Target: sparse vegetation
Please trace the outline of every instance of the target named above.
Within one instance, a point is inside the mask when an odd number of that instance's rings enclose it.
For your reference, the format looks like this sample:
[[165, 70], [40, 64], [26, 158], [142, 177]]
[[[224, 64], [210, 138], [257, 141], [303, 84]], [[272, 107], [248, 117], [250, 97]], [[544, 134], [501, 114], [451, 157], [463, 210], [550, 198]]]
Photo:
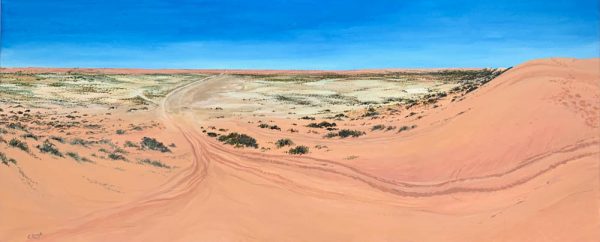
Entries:
[[374, 125], [371, 129], [371, 131], [382, 130], [383, 130], [387, 127], [386, 126], [382, 124], [377, 124], [379, 125]]
[[30, 133], [27, 133], [20, 136], [25, 139], [30, 138], [37, 141], [38, 140], [38, 136], [35, 135]]
[[27, 144], [28, 143], [26, 143], [15, 138], [12, 138], [9, 142], [9, 144], [10, 146], [18, 148], [26, 152], [29, 152], [29, 148]]
[[337, 126], [336, 123], [330, 123], [326, 121], [323, 121], [319, 123], [310, 123], [306, 126], [308, 127], [313, 128], [324, 128], [335, 127]]
[[135, 148], [139, 148], [139, 145], [133, 142], [129, 141], [125, 141], [124, 146], [124, 147]]
[[62, 137], [54, 136], [50, 136], [49, 139], [54, 140], [61, 143], [65, 143], [65, 141]]
[[405, 131], [409, 131], [407, 130], [413, 129], [417, 127], [416, 125], [411, 125], [413, 126], [403, 126], [398, 129], [398, 133]]
[[80, 145], [86, 147], [88, 147], [86, 146], [92, 143], [91, 141], [87, 141], [80, 138], [75, 138], [71, 140], [70, 144], [73, 145]]
[[339, 137], [343, 138], [350, 137], [358, 137], [363, 135], [366, 134], [365, 132], [356, 130], [342, 129], [344, 130], [340, 130], [337, 132], [331, 132], [325, 135], [324, 137], [327, 138]]
[[124, 156], [122, 154], [116, 153], [110, 153], [109, 155], [108, 153], [108, 158], [112, 159], [113, 160], [126, 160]]
[[117, 129], [116, 132], [116, 134], [121, 135], [125, 134], [127, 132], [125, 130], [121, 129]]
[[275, 142], [275, 143], [278, 149], [279, 148], [280, 148], [284, 146], [290, 146], [294, 144], [294, 143], [291, 139], [287, 138], [283, 138], [285, 139], [280, 139]]
[[78, 154], [74, 152], [67, 152], [66, 155], [70, 157], [79, 162], [91, 162], [90, 160], [84, 157], [82, 157]]
[[267, 124], [263, 123], [261, 124], [257, 127], [262, 128], [268, 128], [274, 130], [281, 130], [281, 128], [276, 125], [269, 125]]
[[55, 145], [48, 140], [46, 140], [41, 144], [43, 145], [38, 145], [37, 148], [43, 153], [49, 153], [56, 156], [63, 157], [63, 155], [58, 149]]
[[12, 158], [8, 158], [3, 152], [0, 152], [0, 160], [4, 165], [9, 166], [9, 163], [15, 164], [16, 166], [16, 160]]
[[295, 154], [293, 155], [300, 154], [307, 154], [309, 151], [309, 147], [300, 145], [302, 146], [297, 146], [293, 148], [292, 148], [287, 152], [290, 154]]
[[170, 169], [171, 167], [157, 160], [145, 159], [143, 159], [139, 161], [142, 163], [147, 164], [148, 164], [156, 167]]
[[8, 127], [6, 128], [19, 130], [26, 131], [27, 127], [22, 124], [18, 122], [16, 123], [11, 123], [6, 126]]
[[375, 108], [371, 107], [370, 106], [367, 110], [367, 111], [364, 115], [363, 113], [363, 117], [370, 117], [379, 115], [379, 111], [378, 113]]
[[154, 138], [147, 137], [143, 137], [142, 141], [141, 142], [141, 147], [143, 148], [147, 148], [151, 150], [154, 150], [159, 151], [164, 153], [167, 152], [171, 152], [169, 148], [164, 145], [163, 143], [158, 141]]
[[240, 134], [236, 132], [221, 136], [217, 139], [224, 143], [232, 145], [236, 147], [249, 147], [258, 148], [258, 145], [255, 139], [245, 134]]

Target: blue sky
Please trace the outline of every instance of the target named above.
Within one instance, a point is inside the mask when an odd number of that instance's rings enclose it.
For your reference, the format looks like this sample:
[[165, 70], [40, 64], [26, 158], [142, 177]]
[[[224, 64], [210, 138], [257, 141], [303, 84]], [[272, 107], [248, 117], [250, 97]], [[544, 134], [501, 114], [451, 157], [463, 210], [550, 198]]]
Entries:
[[328, 1], [306, 0], [275, 0], [269, 1], [217, 0], [2, 0], [2, 38], [0, 58], [0, 66], [164, 68], [232, 68], [255, 69], [342, 69], [408, 67], [498, 67], [515, 65], [530, 59], [549, 57], [599, 57], [599, 8], [597, 0], [559, 0], [533, 1], [515, 0], [478, 1], [445, 0], [437, 1], [367, 0]]

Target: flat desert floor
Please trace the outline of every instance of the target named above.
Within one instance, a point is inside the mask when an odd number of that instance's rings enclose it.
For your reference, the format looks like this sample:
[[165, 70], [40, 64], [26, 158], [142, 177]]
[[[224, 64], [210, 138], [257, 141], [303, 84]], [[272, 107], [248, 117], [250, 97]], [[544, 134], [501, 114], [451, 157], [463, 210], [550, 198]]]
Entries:
[[598, 241], [600, 230], [600, 59], [554, 59], [533, 60], [508, 69], [373, 70], [328, 72], [310, 71], [132, 70], [106, 69], [1, 69], [0, 79], [0, 241], [401, 241]]

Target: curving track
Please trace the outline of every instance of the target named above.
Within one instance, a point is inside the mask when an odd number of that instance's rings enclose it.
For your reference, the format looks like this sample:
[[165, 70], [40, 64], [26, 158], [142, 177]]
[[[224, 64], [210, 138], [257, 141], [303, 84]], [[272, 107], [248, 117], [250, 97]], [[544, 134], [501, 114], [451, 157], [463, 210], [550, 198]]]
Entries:
[[[510, 161], [511, 167], [501, 167], [483, 175], [465, 176], [440, 181], [420, 182], [397, 180], [382, 177], [341, 162], [318, 158], [268, 154], [226, 147], [198, 131], [192, 112], [186, 108], [190, 102], [207, 97], [210, 90], [226, 82], [229, 76], [220, 75], [209, 77], [181, 87], [169, 94], [161, 104], [160, 113], [166, 124], [178, 130], [185, 138], [193, 151], [193, 158], [189, 166], [181, 170], [167, 182], [141, 198], [108, 210], [92, 213], [77, 219], [55, 231], [44, 235], [43, 241], [309, 241], [355, 240], [396, 241], [401, 238], [425, 241], [481, 241], [508, 230], [515, 235], [499, 238], [523, 240], [538, 238], [536, 234], [527, 234], [525, 230], [533, 228], [548, 229], [551, 225], [541, 222], [525, 226], [531, 218], [538, 218], [532, 210], [573, 206], [592, 207], [599, 190], [593, 190], [597, 183], [597, 173], [584, 173], [599, 167], [597, 163], [600, 152], [600, 139], [596, 136], [581, 137], [577, 142], [544, 151], [521, 160]], [[587, 215], [583, 220], [593, 226], [580, 228], [582, 242], [592, 237], [599, 217]], [[546, 186], [562, 178], [572, 179], [573, 184], [566, 182], [551, 186]], [[564, 205], [574, 197], [586, 201], [571, 205]], [[547, 192], [561, 193], [553, 200], [548, 200]], [[549, 221], [562, 215], [548, 212]], [[568, 214], [575, 216], [586, 214], [580, 211]], [[572, 176], [573, 171], [582, 172], [582, 176]], [[566, 238], [562, 234], [553, 236], [558, 240]], [[497, 216], [503, 216], [505, 220], [493, 220]], [[478, 230], [468, 230], [473, 226], [480, 226]], [[368, 136], [360, 142], [370, 142]], [[574, 220], [566, 217], [565, 222]], [[586, 182], [594, 184], [577, 185]]]

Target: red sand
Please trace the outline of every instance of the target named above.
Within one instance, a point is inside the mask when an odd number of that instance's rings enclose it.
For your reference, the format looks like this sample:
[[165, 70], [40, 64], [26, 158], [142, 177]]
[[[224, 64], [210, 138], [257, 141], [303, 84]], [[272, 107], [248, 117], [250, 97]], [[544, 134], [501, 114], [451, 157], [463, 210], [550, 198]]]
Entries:
[[[372, 133], [357, 139], [323, 141], [298, 134], [293, 140], [309, 145], [325, 143], [336, 147], [330, 152], [318, 152], [301, 157], [228, 147], [201, 133], [199, 127], [206, 123], [184, 109], [187, 98], [200, 98], [218, 81], [205, 80], [177, 89], [166, 98], [158, 115], [169, 128], [160, 137], [180, 136], [188, 142], [194, 159], [161, 185], [142, 189], [134, 196], [113, 197], [114, 202], [108, 202], [92, 188], [70, 184], [68, 189], [79, 197], [63, 196], [46, 204], [46, 198], [12, 180], [18, 178], [0, 173], [0, 182], [4, 196], [0, 214], [5, 214], [0, 221], [0, 241], [24, 241], [29, 234], [42, 241], [596, 241], [600, 236], [600, 129], [600, 59], [547, 59], [528, 62], [510, 70], [466, 97], [463, 101], [452, 103], [418, 120], [404, 120], [420, 127], [404, 134]], [[269, 131], [256, 131], [254, 126], [241, 121], [223, 120], [221, 126], [257, 136], [260, 141], [269, 138]], [[48, 180], [55, 179], [61, 167], [40, 171], [36, 175]], [[348, 160], [339, 159], [353, 154], [359, 158]], [[81, 207], [82, 198], [91, 199]], [[132, 181], [149, 177], [131, 177]], [[110, 175], [111, 171], [98, 171]]]

